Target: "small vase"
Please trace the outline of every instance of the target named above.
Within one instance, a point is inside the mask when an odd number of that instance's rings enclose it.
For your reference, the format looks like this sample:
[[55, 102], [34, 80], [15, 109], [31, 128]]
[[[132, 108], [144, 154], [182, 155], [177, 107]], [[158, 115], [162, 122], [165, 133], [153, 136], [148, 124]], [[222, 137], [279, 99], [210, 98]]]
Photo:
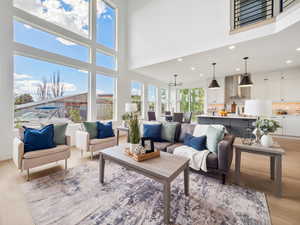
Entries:
[[261, 145], [265, 147], [271, 147], [273, 144], [273, 140], [271, 135], [267, 134], [268, 135], [263, 135], [261, 138]]
[[134, 154], [135, 152], [136, 147], [137, 148], [139, 144], [134, 144], [130, 143], [130, 153]]

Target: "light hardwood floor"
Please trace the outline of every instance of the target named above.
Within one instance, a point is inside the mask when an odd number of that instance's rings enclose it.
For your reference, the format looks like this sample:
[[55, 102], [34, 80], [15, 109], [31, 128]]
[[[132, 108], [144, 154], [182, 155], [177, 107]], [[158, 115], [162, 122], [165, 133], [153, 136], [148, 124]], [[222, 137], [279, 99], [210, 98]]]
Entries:
[[[283, 198], [278, 198], [273, 195], [274, 186], [269, 177], [269, 160], [267, 157], [244, 153], [242, 154], [241, 175], [241, 185], [261, 191], [266, 193], [273, 225], [295, 225], [300, 224], [300, 140], [277, 139], [278, 143], [286, 150], [286, 154], [283, 159]], [[25, 199], [18, 184], [26, 182], [25, 174], [20, 174], [16, 169], [12, 161], [0, 162], [0, 225], [33, 225], [29, 210], [26, 204]], [[34, 179], [64, 169], [64, 161], [55, 164], [51, 164], [38, 168], [32, 170], [31, 179]], [[73, 149], [71, 158], [69, 161], [69, 167], [73, 167], [84, 163], [89, 159], [88, 155], [81, 159], [79, 150]], [[231, 174], [228, 181], [229, 183], [233, 182], [233, 175], [234, 161]]]

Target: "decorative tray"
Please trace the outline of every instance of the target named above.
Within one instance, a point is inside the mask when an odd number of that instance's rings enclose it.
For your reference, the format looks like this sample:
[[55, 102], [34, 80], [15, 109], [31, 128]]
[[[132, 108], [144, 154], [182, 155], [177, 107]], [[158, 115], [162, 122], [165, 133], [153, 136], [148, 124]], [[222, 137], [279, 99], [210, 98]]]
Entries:
[[140, 154], [134, 154], [130, 152], [129, 148], [126, 148], [124, 151], [124, 153], [135, 160], [135, 161], [140, 162], [150, 159], [160, 157], [160, 151], [158, 150], [150, 153]]

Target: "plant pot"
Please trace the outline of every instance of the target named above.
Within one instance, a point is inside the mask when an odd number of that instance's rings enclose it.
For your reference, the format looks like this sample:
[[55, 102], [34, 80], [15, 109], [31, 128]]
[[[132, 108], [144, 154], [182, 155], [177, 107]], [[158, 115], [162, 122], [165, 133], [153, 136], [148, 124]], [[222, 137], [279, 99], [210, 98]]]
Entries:
[[273, 144], [273, 140], [271, 135], [263, 135], [261, 138], [261, 145], [265, 147], [271, 147]]
[[130, 143], [130, 153], [132, 153], [133, 155], [135, 148], [136, 150], [136, 146], [137, 148], [139, 144], [134, 144]]

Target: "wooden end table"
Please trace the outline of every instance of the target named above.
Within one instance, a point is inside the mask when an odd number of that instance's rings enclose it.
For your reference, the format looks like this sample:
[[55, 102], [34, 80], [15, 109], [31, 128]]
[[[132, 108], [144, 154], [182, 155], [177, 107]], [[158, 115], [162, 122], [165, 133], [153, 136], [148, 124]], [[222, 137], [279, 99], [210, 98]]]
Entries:
[[184, 176], [184, 191], [186, 196], [190, 195], [189, 194], [189, 159], [167, 153], [163, 152], [159, 153], [161, 154], [159, 158], [155, 158], [141, 162], [136, 161], [130, 157], [124, 154], [124, 150], [127, 145], [122, 145], [109, 148], [104, 150], [100, 152], [99, 163], [99, 180], [103, 185], [104, 181], [105, 160], [109, 160], [122, 166], [128, 169], [132, 170], [145, 176], [155, 180], [163, 184], [164, 210], [164, 220], [165, 224], [170, 224], [170, 213], [171, 191], [170, 187], [171, 183], [177, 176], [183, 172]]
[[242, 144], [241, 140], [237, 138], [234, 144], [235, 154], [235, 182], [238, 186], [240, 182], [240, 175], [241, 157], [241, 153], [244, 152], [268, 156], [270, 157], [270, 174], [271, 180], [275, 180], [276, 191], [275, 192], [276, 196], [281, 197], [282, 195], [282, 157], [285, 153], [284, 149], [280, 148], [279, 144], [275, 144], [271, 147], [265, 147], [260, 144], [251, 144], [253, 145]]

